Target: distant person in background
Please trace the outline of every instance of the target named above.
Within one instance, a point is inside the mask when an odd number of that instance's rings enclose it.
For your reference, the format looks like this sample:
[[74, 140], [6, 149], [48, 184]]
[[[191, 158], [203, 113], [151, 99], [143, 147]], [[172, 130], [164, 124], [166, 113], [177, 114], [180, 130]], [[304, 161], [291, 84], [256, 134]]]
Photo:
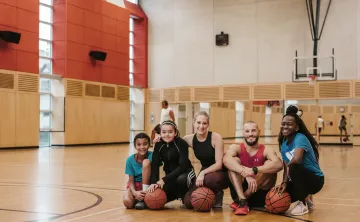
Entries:
[[339, 125], [340, 135], [340, 140], [341, 144], [343, 142], [342, 135], [343, 130], [345, 131], [345, 135], [346, 139], [345, 137], [344, 142], [350, 141], [349, 140], [346, 128], [347, 122], [346, 123], [346, 118], [343, 114], [339, 122], [339, 123], [338, 127]]
[[153, 142], [155, 138], [161, 137], [160, 136], [160, 128], [161, 124], [165, 121], [170, 121], [168, 120], [175, 122], [175, 116], [173, 110], [168, 106], [168, 102], [165, 100], [163, 100], [161, 104], [162, 106], [161, 114], [160, 119], [160, 123], [154, 127], [154, 128], [152, 131], [151, 138], [151, 142]]
[[317, 122], [315, 123], [315, 127], [317, 131], [318, 135], [318, 139], [320, 142], [320, 135], [322, 131], [323, 129], [324, 131], [324, 121], [321, 116], [318, 116]]

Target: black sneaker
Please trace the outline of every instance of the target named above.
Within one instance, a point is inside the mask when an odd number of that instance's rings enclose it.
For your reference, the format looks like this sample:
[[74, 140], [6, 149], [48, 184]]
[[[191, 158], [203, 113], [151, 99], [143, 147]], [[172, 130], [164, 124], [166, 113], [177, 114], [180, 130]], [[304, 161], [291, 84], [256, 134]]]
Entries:
[[146, 208], [146, 203], [145, 205], [144, 201], [139, 201], [137, 204], [136, 202], [135, 209], [140, 210], [142, 210]]

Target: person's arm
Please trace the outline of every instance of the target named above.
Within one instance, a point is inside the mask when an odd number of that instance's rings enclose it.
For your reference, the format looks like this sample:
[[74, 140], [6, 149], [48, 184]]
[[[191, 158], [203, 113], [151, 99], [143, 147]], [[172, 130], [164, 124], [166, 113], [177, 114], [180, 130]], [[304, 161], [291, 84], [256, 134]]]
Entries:
[[189, 134], [191, 135], [186, 135], [183, 137], [183, 141], [184, 139], [185, 141], [188, 145], [188, 146], [192, 148], [193, 144], [192, 145], [192, 140], [194, 136], [194, 134]]
[[245, 168], [238, 163], [234, 158], [234, 157], [238, 157], [238, 155], [241, 151], [240, 146], [235, 144], [232, 144], [226, 152], [223, 158], [223, 162], [227, 169], [231, 171], [236, 172], [240, 174], [244, 171]]
[[170, 173], [161, 179], [166, 183], [170, 180], [177, 178], [178, 176], [186, 170], [188, 169], [190, 161], [188, 158], [188, 145], [185, 141], [180, 138], [173, 144], [178, 146], [180, 153], [178, 163], [179, 164], [177, 168]]
[[295, 149], [294, 150], [294, 154], [288, 165], [289, 166], [293, 164], [301, 164], [303, 157], [304, 152], [308, 152], [309, 149], [312, 149], [311, 145], [307, 138], [303, 135], [295, 137], [293, 142], [294, 144]]
[[293, 164], [300, 164], [302, 160], [304, 152], [304, 148], [300, 147], [299, 148], [295, 148], [294, 155], [290, 162], [289, 161], [288, 166], [292, 165]]
[[160, 158], [160, 154], [159, 150], [162, 144], [163, 143], [156, 143], [155, 146], [154, 151], [152, 155], [151, 168], [151, 179], [150, 183], [152, 184], [156, 184], [156, 183], [159, 179], [159, 169], [161, 161]]
[[283, 167], [283, 165], [280, 158], [277, 156], [275, 151], [269, 148], [265, 148], [264, 153], [265, 158], [270, 161], [262, 166], [256, 167], [258, 168], [258, 172], [261, 173], [268, 174], [280, 172]]
[[288, 167], [285, 161], [283, 161], [283, 167], [284, 171], [283, 172], [283, 176], [282, 183], [272, 188], [272, 190], [280, 194], [280, 195], [285, 191], [287, 187], [288, 177], [289, 172]]
[[215, 172], [222, 169], [224, 152], [224, 148], [223, 141], [222, 137], [218, 134], [217, 133], [213, 133], [212, 135], [214, 138], [215, 157], [215, 163], [202, 171], [204, 175], [209, 174], [207, 173]]
[[172, 121], [175, 122], [175, 116], [173, 110], [170, 110], [169, 113], [169, 115]]

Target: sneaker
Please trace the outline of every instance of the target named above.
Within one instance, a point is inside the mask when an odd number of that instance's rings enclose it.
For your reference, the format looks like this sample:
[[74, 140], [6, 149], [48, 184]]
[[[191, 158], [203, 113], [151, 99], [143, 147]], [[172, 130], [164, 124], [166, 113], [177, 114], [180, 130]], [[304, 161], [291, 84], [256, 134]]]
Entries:
[[247, 215], [249, 212], [249, 208], [247, 202], [247, 200], [245, 199], [241, 199], [238, 201], [238, 205], [236, 209], [235, 210], [234, 214], [237, 215]]
[[214, 203], [213, 208], [222, 208], [223, 203], [224, 191], [222, 190], [220, 191], [215, 194], [215, 205]]
[[295, 205], [293, 209], [292, 209], [290, 213], [295, 216], [299, 216], [304, 215], [308, 213], [309, 213], [309, 211], [307, 205], [305, 205], [302, 201], [298, 201]]
[[135, 208], [135, 209], [140, 210], [142, 210], [146, 208], [146, 205], [144, 201], [140, 201], [136, 203]]
[[306, 204], [307, 205], [309, 210], [312, 210], [314, 208], [314, 204], [313, 199], [311, 194], [308, 199], [307, 197], [305, 200]]
[[230, 206], [230, 208], [234, 209], [235, 211], [236, 209], [237, 208], [239, 204], [234, 201]]

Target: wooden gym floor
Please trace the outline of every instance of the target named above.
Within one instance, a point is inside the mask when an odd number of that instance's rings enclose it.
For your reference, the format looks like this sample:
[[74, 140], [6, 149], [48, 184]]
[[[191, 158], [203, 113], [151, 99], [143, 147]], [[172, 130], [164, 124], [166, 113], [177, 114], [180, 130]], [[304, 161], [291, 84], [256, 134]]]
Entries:
[[[180, 209], [180, 201], [175, 201], [166, 205], [166, 209], [161, 211], [138, 210], [126, 210], [122, 203], [122, 198], [128, 177], [124, 175], [125, 160], [134, 150], [131, 145], [79, 147], [27, 149], [0, 150], [0, 221], [83, 221], [90, 222], [113, 221], [185, 221], [190, 219], [194, 221], [231, 221], [235, 220], [248, 221], [324, 221], [329, 222], [336, 221], [356, 221], [360, 211], [360, 160], [360, 147], [342, 146], [322, 146], [320, 151], [321, 159], [321, 166], [326, 176], [324, 189], [315, 198], [315, 210], [309, 215], [298, 217], [291, 217], [275, 215], [255, 210], [251, 211], [248, 216], [235, 216], [228, 205], [232, 202], [227, 189], [225, 195], [223, 209], [216, 210], [209, 213], [200, 213], [190, 210]], [[199, 168], [199, 163], [191, 156], [197, 171]], [[268, 145], [270, 146], [277, 150], [277, 145]]]

